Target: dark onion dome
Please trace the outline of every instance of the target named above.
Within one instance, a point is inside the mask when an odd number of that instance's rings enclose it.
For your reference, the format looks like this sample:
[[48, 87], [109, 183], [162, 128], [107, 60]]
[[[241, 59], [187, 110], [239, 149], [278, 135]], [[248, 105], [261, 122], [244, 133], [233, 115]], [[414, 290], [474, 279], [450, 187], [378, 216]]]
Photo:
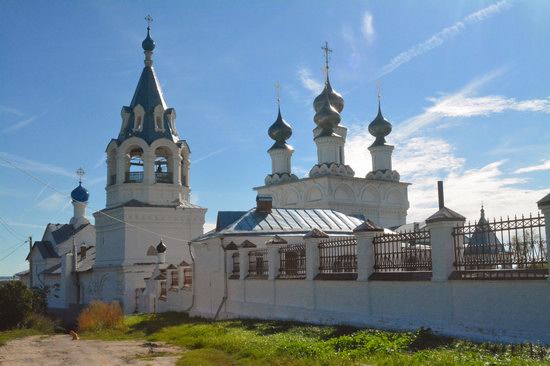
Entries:
[[89, 193], [79, 182], [79, 186], [74, 189], [71, 193], [71, 197], [73, 201], [83, 202], [87, 202], [89, 198]]
[[159, 254], [166, 252], [167, 248], [165, 244], [163, 243], [162, 238], [161, 240], [157, 246], [156, 249]]
[[278, 148], [286, 148], [286, 140], [290, 138], [292, 134], [292, 130], [290, 125], [283, 119], [279, 107], [277, 118], [275, 122], [270, 126], [268, 130], [268, 134], [271, 139], [275, 140], [275, 144], [273, 145], [271, 149]]
[[151, 38], [150, 33], [150, 29], [148, 26], [147, 31], [147, 37], [143, 40], [142, 45], [142, 49], [143, 47], [144, 51], [153, 51], [155, 47], [155, 43], [153, 39]]
[[384, 118], [382, 114], [380, 104], [380, 100], [379, 103], [378, 113], [374, 120], [370, 123], [368, 129], [370, 134], [377, 138], [371, 146], [380, 146], [384, 145], [386, 141], [384, 137], [388, 135], [392, 132], [392, 127], [391, 123]]
[[331, 86], [329, 78], [327, 73], [327, 77], [325, 82], [325, 86], [321, 94], [316, 97], [313, 104], [315, 112], [318, 112], [323, 106], [326, 96], [328, 96], [329, 102], [334, 109], [340, 114], [344, 108], [344, 99], [340, 94], [333, 90], [332, 86]]
[[341, 119], [340, 115], [336, 109], [329, 103], [329, 97], [326, 93], [324, 102], [317, 112], [314, 117], [314, 121], [323, 131], [317, 136], [328, 136], [332, 135], [335, 127], [340, 123]]

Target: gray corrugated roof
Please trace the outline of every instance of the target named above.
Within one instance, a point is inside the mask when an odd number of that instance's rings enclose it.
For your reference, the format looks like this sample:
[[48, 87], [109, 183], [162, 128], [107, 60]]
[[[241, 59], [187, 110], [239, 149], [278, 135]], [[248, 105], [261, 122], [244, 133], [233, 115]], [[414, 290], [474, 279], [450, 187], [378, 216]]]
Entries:
[[69, 224], [65, 224], [56, 230], [52, 232], [52, 235], [54, 239], [56, 244], [62, 243], [77, 233], [89, 224], [84, 224], [75, 229], [73, 225]]
[[34, 247], [38, 248], [39, 251], [42, 257], [42, 258], [46, 259], [51, 258], [59, 258], [59, 256], [53, 244], [49, 241], [38, 241], [33, 243], [33, 249]]
[[42, 271], [40, 274], [42, 275], [55, 274], [60, 274], [61, 272], [61, 263], [59, 263], [55, 265]]
[[269, 213], [257, 212], [255, 208], [243, 214], [242, 212], [234, 212], [233, 216], [227, 212], [223, 212], [223, 220], [238, 217], [231, 223], [219, 230], [205, 234], [192, 241], [201, 241], [212, 237], [238, 235], [286, 235], [290, 234], [297, 235], [304, 234], [315, 228], [320, 229], [328, 234], [337, 235], [352, 234], [353, 229], [363, 223], [366, 218], [350, 216], [334, 210], [326, 209], [280, 209], [275, 208]]

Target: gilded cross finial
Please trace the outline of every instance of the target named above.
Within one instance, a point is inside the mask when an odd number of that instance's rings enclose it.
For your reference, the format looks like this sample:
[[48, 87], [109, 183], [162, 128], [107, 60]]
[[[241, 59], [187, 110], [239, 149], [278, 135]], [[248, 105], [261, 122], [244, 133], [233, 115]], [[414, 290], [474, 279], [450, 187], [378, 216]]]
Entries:
[[149, 15], [148, 15], [144, 18], [146, 21], [148, 26], [147, 27], [148, 30], [150, 30], [150, 26], [152, 21], [153, 21], [153, 18]]
[[382, 83], [380, 79], [376, 81], [377, 95], [379, 103], [381, 99], [381, 91]]
[[82, 181], [82, 177], [85, 175], [85, 171], [81, 167], [76, 170], [77, 177], [78, 175], [79, 177], [79, 183], [83, 182]]
[[325, 41], [325, 43], [324, 47], [321, 47], [325, 54], [325, 72], [328, 77], [329, 63], [329, 53], [333, 52], [332, 51], [332, 49], [330, 49], [327, 41]]
[[281, 87], [279, 81], [277, 81], [275, 85], [276, 91], [276, 97], [278, 105], [279, 109], [280, 107], [280, 91]]

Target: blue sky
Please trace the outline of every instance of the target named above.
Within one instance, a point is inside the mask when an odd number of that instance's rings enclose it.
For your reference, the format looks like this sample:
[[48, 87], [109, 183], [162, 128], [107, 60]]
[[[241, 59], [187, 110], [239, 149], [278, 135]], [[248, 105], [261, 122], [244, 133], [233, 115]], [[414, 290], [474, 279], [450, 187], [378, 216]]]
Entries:
[[[346, 149], [347, 161], [361, 177], [371, 168], [367, 149], [372, 139], [365, 129], [376, 113], [376, 82], [380, 79], [384, 114], [394, 125], [388, 142], [395, 144], [394, 165], [405, 181], [411, 182], [409, 220], [422, 220], [436, 210], [436, 179], [445, 179], [447, 205], [474, 220], [483, 199], [489, 216], [536, 212], [535, 202], [549, 192], [550, 166], [550, 75], [549, 69], [550, 1], [531, 1], [167, 1], [84, 1], [72, 2], [0, 1], [2, 49], [0, 61], [0, 155], [66, 194], [78, 184], [74, 172], [81, 165], [87, 172], [84, 183], [91, 195], [89, 214], [105, 205], [105, 179], [104, 148], [120, 130], [120, 108], [130, 102], [143, 65], [141, 42], [145, 35], [145, 14], [153, 15], [152, 35], [156, 42], [154, 64], [169, 106], [176, 108], [179, 134], [189, 142], [192, 152], [191, 182], [194, 202], [208, 208], [207, 222], [213, 223], [218, 210], [241, 210], [253, 207], [255, 195], [251, 188], [262, 184], [270, 169], [268, 127], [276, 118], [275, 83], [281, 81], [282, 113], [295, 132], [289, 142], [294, 146], [293, 172], [305, 176], [317, 159], [312, 137], [313, 119], [312, 102], [321, 85], [323, 60], [321, 47], [325, 40], [331, 45], [331, 82], [346, 100], [342, 123], [351, 129]], [[26, 245], [20, 245], [28, 234], [39, 240], [47, 222], [68, 222], [73, 212], [68, 199], [0, 161], [0, 275], [8, 275], [25, 268]]]

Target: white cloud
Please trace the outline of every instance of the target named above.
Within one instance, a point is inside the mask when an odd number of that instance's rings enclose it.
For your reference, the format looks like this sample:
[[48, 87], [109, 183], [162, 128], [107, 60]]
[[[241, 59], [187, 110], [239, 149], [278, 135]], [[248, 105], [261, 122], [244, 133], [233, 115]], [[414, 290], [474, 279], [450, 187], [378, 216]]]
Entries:
[[13, 125], [2, 130], [2, 133], [11, 133], [15, 132], [31, 123], [36, 120], [39, 116], [40, 115], [37, 115], [26, 118], [14, 124]]
[[379, 77], [389, 73], [393, 71], [402, 65], [423, 54], [441, 45], [448, 40], [456, 36], [466, 29], [467, 26], [480, 22], [510, 7], [511, 3], [507, 0], [503, 0], [475, 12], [465, 17], [461, 20], [448, 27], [447, 27], [433, 35], [424, 41], [412, 47], [396, 56], [387, 64], [383, 67]]
[[221, 153], [227, 150], [227, 148], [222, 148], [209, 153], [206, 155], [193, 160], [192, 161], [193, 164], [195, 164], [199, 162], [209, 158], [213, 156]]
[[361, 27], [361, 31], [367, 43], [372, 43], [372, 40], [373, 42], [375, 36], [375, 32], [373, 22], [373, 17], [371, 13], [367, 11], [363, 15], [362, 23]]
[[320, 93], [321, 92], [323, 88], [323, 84], [316, 79], [312, 77], [310, 70], [304, 67], [305, 68], [300, 68], [298, 71], [298, 75], [303, 87], [309, 91], [310, 91], [312, 95], [316, 95]]
[[53, 165], [31, 160], [27, 159], [5, 152], [0, 152], [0, 166], [16, 169], [13, 166], [5, 161], [6, 160], [19, 168], [23, 170], [34, 172], [47, 173], [60, 175], [73, 178], [75, 177], [75, 173], [70, 172], [64, 168]]
[[513, 173], [515, 174], [528, 173], [528, 172], [541, 171], [550, 170], [550, 160], [547, 160], [538, 165], [530, 166], [518, 169]]
[[50, 212], [59, 211], [64, 210], [68, 205], [69, 201], [68, 197], [65, 196], [59, 193], [55, 192], [47, 196], [43, 199], [39, 201], [36, 205], [39, 209]]
[[210, 231], [215, 229], [216, 228], [216, 224], [214, 223], [205, 222], [203, 228], [205, 233], [209, 232]]

